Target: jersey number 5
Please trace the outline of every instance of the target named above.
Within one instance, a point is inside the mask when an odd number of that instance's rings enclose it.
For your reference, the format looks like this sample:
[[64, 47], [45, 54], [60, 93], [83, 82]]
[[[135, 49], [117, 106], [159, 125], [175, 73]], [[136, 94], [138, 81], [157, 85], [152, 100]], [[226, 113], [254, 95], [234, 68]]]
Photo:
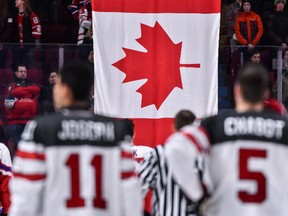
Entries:
[[[69, 208], [85, 207], [85, 201], [80, 195], [80, 180], [79, 159], [79, 155], [77, 154], [71, 154], [66, 162], [66, 166], [70, 169], [71, 178], [70, 176], [71, 182], [71, 193], [70, 197], [66, 202], [66, 206]], [[95, 191], [96, 189], [95, 194], [93, 201], [93, 203], [94, 207], [99, 208], [105, 209], [106, 207], [106, 201], [102, 196], [102, 177], [101, 179], [102, 173], [102, 156], [100, 155], [95, 155], [92, 159], [90, 164], [94, 170], [95, 176]]]
[[245, 149], [241, 148], [239, 154], [239, 179], [242, 180], [248, 180], [255, 181], [257, 185], [257, 189], [255, 193], [249, 193], [246, 191], [239, 191], [238, 194], [239, 199], [244, 202], [255, 203], [260, 203], [264, 201], [266, 197], [266, 178], [263, 173], [259, 172], [251, 171], [248, 168], [248, 163], [250, 159], [255, 158], [266, 158], [267, 154], [266, 150], [252, 149]]

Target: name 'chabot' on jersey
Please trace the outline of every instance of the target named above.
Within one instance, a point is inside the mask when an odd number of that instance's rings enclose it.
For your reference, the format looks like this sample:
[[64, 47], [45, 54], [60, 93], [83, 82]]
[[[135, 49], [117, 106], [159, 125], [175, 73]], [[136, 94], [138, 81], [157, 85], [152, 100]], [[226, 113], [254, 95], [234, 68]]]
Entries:
[[105, 123], [103, 122], [99, 122], [80, 120], [63, 120], [61, 124], [62, 130], [58, 132], [57, 136], [61, 140], [81, 140], [98, 141], [102, 140], [105, 141], [109, 141], [111, 142], [115, 140], [115, 136], [114, 127], [113, 123], [109, 122]]
[[285, 125], [285, 122], [281, 120], [266, 119], [262, 117], [254, 117], [251, 116], [247, 117], [229, 117], [224, 120], [224, 131], [227, 136], [240, 135], [253, 135], [268, 138], [272, 138], [281, 139], [283, 134], [283, 129]]

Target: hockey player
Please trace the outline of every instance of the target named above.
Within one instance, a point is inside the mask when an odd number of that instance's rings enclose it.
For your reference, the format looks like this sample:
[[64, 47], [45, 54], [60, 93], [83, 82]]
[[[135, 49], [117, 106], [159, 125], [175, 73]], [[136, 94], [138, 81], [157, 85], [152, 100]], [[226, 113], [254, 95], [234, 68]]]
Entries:
[[12, 176], [12, 165], [10, 153], [8, 149], [4, 144], [0, 142], [0, 194], [1, 216], [7, 216], [8, 211], [10, 206], [10, 193], [8, 185]]
[[193, 168], [198, 152], [207, 152], [207, 171], [204, 180], [206, 187], [210, 193], [204, 214], [208, 216], [268, 216], [272, 215], [283, 216], [288, 215], [287, 194], [288, 169], [286, 169], [288, 149], [288, 120], [278, 113], [264, 110], [264, 100], [269, 96], [269, 79], [267, 71], [260, 65], [251, 63], [244, 66], [240, 71], [234, 89], [236, 107], [235, 111], [222, 113], [204, 120], [199, 128], [188, 127], [184, 130], [171, 136], [165, 145], [165, 158], [174, 178], [189, 198], [197, 201], [206, 193]]
[[134, 169], [134, 162], [129, 143], [125, 142], [125, 138], [127, 130], [124, 123], [111, 118], [95, 115], [88, 111], [88, 99], [93, 81], [93, 70], [87, 64], [76, 63], [64, 66], [60, 72], [54, 88], [54, 105], [59, 110], [57, 114], [52, 114], [37, 118], [26, 125], [19, 145], [19, 149], [14, 162], [14, 177], [11, 183], [12, 202], [9, 216], [21, 216], [25, 215], [34, 216], [72, 216], [79, 215], [92, 216], [96, 215], [109, 216], [115, 215], [124, 216], [141, 216], [141, 204], [140, 187]]

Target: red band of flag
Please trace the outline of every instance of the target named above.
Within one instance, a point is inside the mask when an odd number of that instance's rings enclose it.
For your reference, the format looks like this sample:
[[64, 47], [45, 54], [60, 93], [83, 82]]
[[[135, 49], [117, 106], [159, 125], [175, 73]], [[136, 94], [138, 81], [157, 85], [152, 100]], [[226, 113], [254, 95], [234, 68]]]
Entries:
[[93, 11], [100, 12], [116, 12], [137, 13], [204, 13], [220, 13], [221, 0], [160, 0], [92, 0], [92, 7]]
[[147, 146], [154, 147], [159, 144], [163, 144], [173, 131], [173, 124], [174, 118], [162, 118], [160, 119], [132, 119], [135, 125], [135, 137], [133, 141], [134, 144], [139, 145], [143, 145]]

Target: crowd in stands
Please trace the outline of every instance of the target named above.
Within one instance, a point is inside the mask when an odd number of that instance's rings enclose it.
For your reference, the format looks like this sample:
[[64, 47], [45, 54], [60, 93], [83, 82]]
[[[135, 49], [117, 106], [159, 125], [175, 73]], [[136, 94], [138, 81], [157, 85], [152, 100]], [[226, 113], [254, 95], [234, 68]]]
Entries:
[[[43, 106], [40, 109], [42, 113], [48, 112], [53, 109], [51, 99], [51, 86], [53, 85], [50, 81], [51, 74], [57, 75], [56, 73], [60, 64], [59, 58], [60, 54], [60, 44], [72, 44], [64, 48], [64, 61], [78, 59], [84, 60], [93, 66], [93, 53], [92, 46], [93, 42], [92, 21], [92, 10], [90, 0], [18, 0], [14, 1], [6, 0], [0, 0], [0, 72], [1, 76], [0, 89], [0, 116], [5, 117], [4, 122], [6, 122], [7, 109], [4, 105], [4, 100], [7, 99], [7, 84], [16, 80], [19, 72], [19, 66], [25, 67], [27, 79], [36, 84], [42, 86], [37, 97]], [[273, 96], [277, 95], [275, 88], [276, 74], [272, 64], [273, 58], [276, 58], [276, 52], [282, 49], [284, 58], [288, 52], [288, 13], [285, 0], [266, 1], [262, 0], [222, 0], [222, 21], [226, 23], [221, 25], [221, 37], [226, 40], [220, 40], [220, 44], [225, 44], [228, 48], [228, 53], [227, 64], [229, 68], [226, 72], [231, 75], [231, 86], [237, 74], [237, 70], [243, 62], [248, 61], [259, 62], [265, 66], [271, 72], [270, 77], [272, 82], [271, 89], [273, 88]], [[283, 89], [286, 88], [287, 67], [284, 65], [283, 82]], [[283, 94], [283, 102], [287, 101], [286, 90]], [[273, 46], [273, 48], [268, 48], [264, 46]]]
[[[92, 65], [93, 61], [92, 17], [90, 0], [18, 0], [14, 1], [8, 0], [0, 0], [0, 77], [0, 116], [6, 126], [10, 117], [15, 115], [14, 108], [17, 107], [28, 108], [25, 104], [19, 105], [21, 101], [25, 103], [27, 98], [34, 100], [34, 97], [40, 105], [31, 109], [24, 111], [26, 120], [21, 120], [19, 128], [13, 127], [9, 132], [14, 133], [17, 128], [16, 134], [21, 133], [21, 127], [23, 130], [23, 125], [37, 113], [47, 113], [54, 109], [52, 102], [52, 87], [54, 83], [53, 77], [57, 76], [57, 72], [60, 65], [60, 52], [63, 52], [62, 57], [64, 61], [83, 60]], [[31, 92], [31, 85], [39, 87], [36, 92]], [[62, 50], [60, 44], [67, 44]], [[17, 88], [11, 87], [14, 82]], [[13, 107], [5, 106], [11, 103]], [[19, 87], [21, 93], [18, 95]], [[22, 95], [25, 100], [21, 100]], [[19, 110], [15, 112], [19, 115]], [[15, 144], [18, 140], [13, 140]], [[9, 89], [10, 87], [14, 90]]]
[[[89, 0], [0, 0], [0, 112], [0, 139], [7, 136], [10, 140], [0, 140], [0, 142], [7, 144], [12, 154], [16, 151], [18, 142], [27, 122], [38, 114], [46, 115], [57, 111], [53, 104], [52, 95], [58, 72], [60, 47], [56, 44], [73, 44], [72, 49], [68, 47], [64, 51], [64, 60], [82, 59], [86, 61], [89, 66], [94, 64], [94, 53], [92, 49], [93, 40], [91, 4]], [[271, 72], [270, 78], [272, 82], [270, 88], [273, 97], [277, 97], [277, 78], [272, 66], [272, 61], [279, 49], [283, 52], [283, 60], [282, 99], [286, 107], [288, 106], [288, 11], [286, 5], [286, 0], [236, 0], [230, 1], [223, 1], [223, 12], [225, 19], [224, 31], [225, 43], [229, 50], [228, 54], [231, 61], [228, 61], [232, 84], [237, 74], [237, 70], [240, 66], [242, 57], [243, 62], [247, 61], [262, 64]], [[94, 111], [94, 98], [92, 90], [89, 100], [90, 105], [89, 110]], [[149, 179], [152, 181], [146, 182], [157, 193], [155, 186], [155, 179]], [[153, 156], [161, 147], [157, 147], [146, 161], [154, 160]], [[187, 202], [183, 208], [194, 204]], [[154, 163], [160, 163], [161, 156]], [[140, 178], [145, 179], [140, 170]], [[186, 201], [186, 196], [180, 199]], [[195, 120], [194, 116], [189, 124]], [[6, 163], [11, 165], [11, 160]]]
[[[233, 85], [235, 79], [239, 68], [244, 63], [250, 61], [254, 62], [258, 61], [268, 69], [271, 83], [271, 89], [274, 88], [272, 95], [278, 97], [275, 94], [277, 75], [275, 65], [273, 68], [273, 59], [277, 59], [277, 52], [282, 50], [284, 62], [285, 62], [285, 55], [288, 45], [288, 13], [286, 5], [286, 0], [275, 0], [271, 1], [257, 0], [235, 0], [231, 1], [227, 1], [222, 6], [222, 21], [225, 20], [225, 24], [222, 24], [221, 33], [222, 40], [219, 42], [227, 46], [227, 70], [231, 77], [231, 84]], [[287, 69], [283, 63], [283, 74], [284, 80], [286, 79]], [[282, 100], [285, 102], [287, 97], [283, 96]]]
[[[68, 52], [72, 49], [65, 49], [67, 58], [71, 58], [72, 55], [77, 55], [77, 58], [86, 59], [92, 48], [92, 20], [90, 0], [78, 1], [80, 0], [45, 0], [41, 1], [31, 0], [18, 0], [14, 1], [6, 0], [1, 0], [0, 17], [0, 68], [12, 68], [15, 70], [18, 64], [24, 64], [29, 68], [33, 68], [37, 67], [42, 69], [47, 74], [52, 68], [47, 69], [51, 60], [51, 55], [54, 61], [59, 59], [54, 57], [58, 55], [57, 44], [88, 44], [90, 50], [79, 54], [74, 52]], [[51, 44], [55, 44], [55, 48], [48, 51], [46, 44]], [[86, 53], [86, 57], [81, 55]], [[59, 65], [55, 63], [54, 67]]]

